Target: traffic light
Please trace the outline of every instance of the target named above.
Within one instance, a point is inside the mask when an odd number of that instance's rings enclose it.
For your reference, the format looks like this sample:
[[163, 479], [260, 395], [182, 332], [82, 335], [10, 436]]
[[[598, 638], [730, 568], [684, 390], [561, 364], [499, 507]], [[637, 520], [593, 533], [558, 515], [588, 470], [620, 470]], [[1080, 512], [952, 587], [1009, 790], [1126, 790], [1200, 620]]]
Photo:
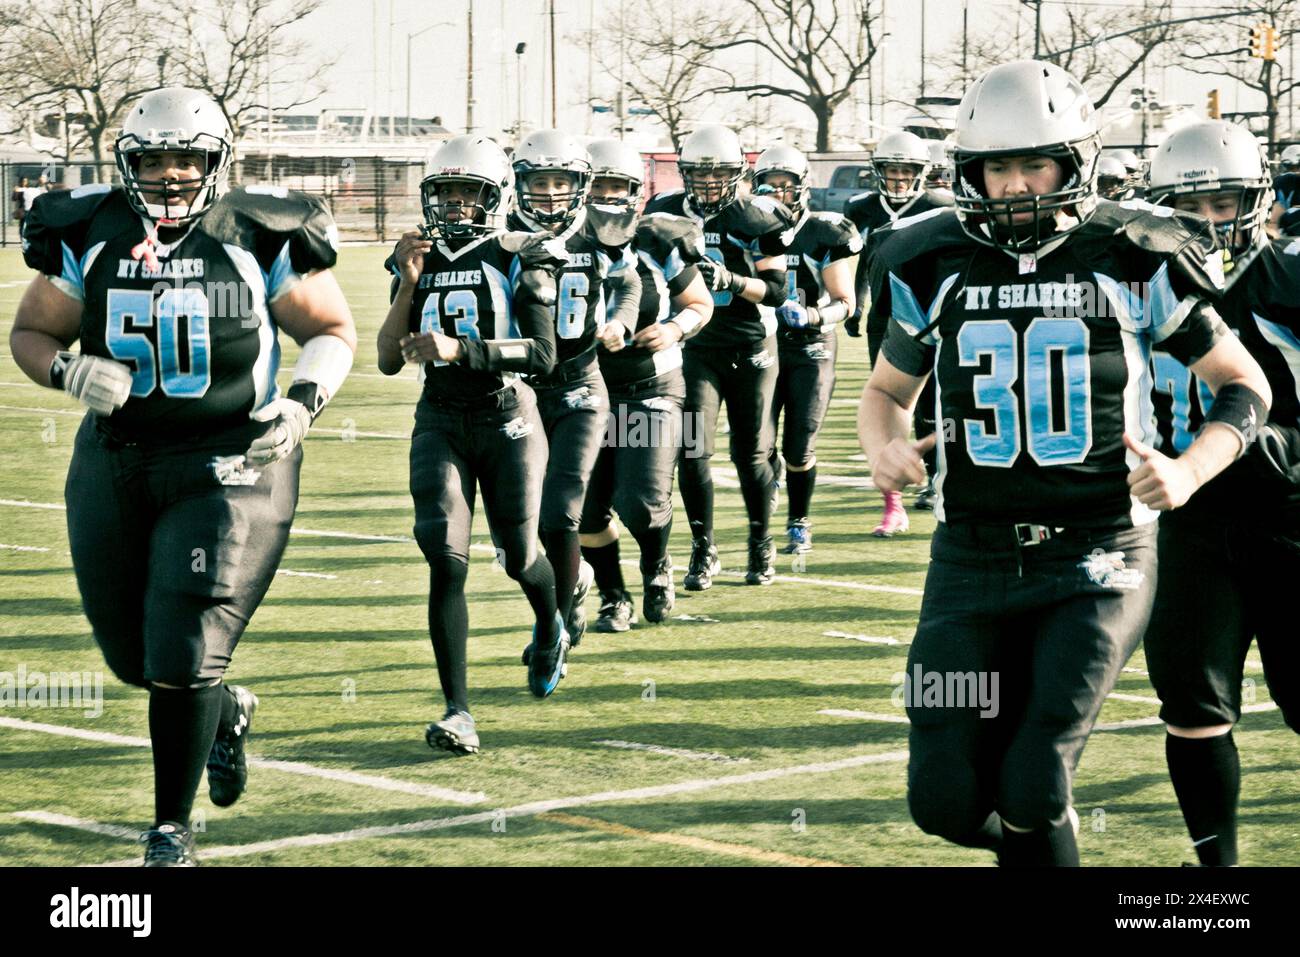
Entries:
[[1207, 115], [1209, 119], [1221, 119], [1220, 111], [1219, 90], [1214, 89], [1208, 92], [1207, 101]]
[[1259, 24], [1251, 29], [1250, 50], [1251, 57], [1267, 60], [1275, 60], [1278, 41], [1280, 37], [1279, 32], [1270, 24]]

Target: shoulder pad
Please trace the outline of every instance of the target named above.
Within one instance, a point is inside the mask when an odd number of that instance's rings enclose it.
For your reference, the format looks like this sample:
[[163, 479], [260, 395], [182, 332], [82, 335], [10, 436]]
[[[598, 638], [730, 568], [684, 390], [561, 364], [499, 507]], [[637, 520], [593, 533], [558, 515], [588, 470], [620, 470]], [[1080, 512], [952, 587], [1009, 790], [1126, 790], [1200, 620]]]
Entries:
[[562, 240], [550, 233], [536, 233], [520, 231], [509, 231], [498, 234], [496, 238], [500, 246], [505, 252], [518, 256], [525, 266], [552, 268], [565, 266], [569, 259]]
[[705, 247], [703, 233], [700, 227], [694, 220], [665, 213], [648, 213], [638, 222], [635, 235], [637, 248], [645, 251], [657, 260], [665, 261], [675, 249], [686, 262], [697, 262], [705, 256]]
[[854, 223], [843, 214], [831, 212], [815, 212], [810, 219], [810, 224], [815, 223], [818, 230], [818, 241], [823, 245], [830, 247], [850, 244], [859, 238], [858, 230]]
[[270, 265], [282, 256], [287, 244], [289, 265], [298, 274], [334, 267], [339, 243], [337, 226], [322, 200], [316, 196], [282, 187], [253, 185], [236, 189], [225, 195], [202, 217], [198, 228], [219, 241], [249, 249], [269, 273]]
[[875, 254], [881, 262], [893, 267], [945, 248], [970, 244], [974, 245], [975, 241], [966, 234], [954, 210], [940, 208], [916, 215], [899, 219], [891, 227], [878, 231], [875, 235]]
[[749, 238], [757, 238], [769, 233], [787, 230], [794, 225], [794, 218], [787, 208], [778, 202], [765, 196], [743, 197], [726, 207], [719, 216], [726, 231]]
[[927, 189], [923, 194], [921, 202], [930, 208], [934, 208], [951, 207], [955, 205], [955, 198], [953, 193], [949, 190], [937, 189]]
[[647, 201], [644, 212], [665, 212], [675, 214], [681, 214], [684, 210], [685, 193], [681, 188], [656, 194]]
[[65, 244], [77, 258], [83, 254], [84, 237], [95, 214], [115, 198], [120, 201], [125, 215], [133, 217], [133, 213], [125, 202], [125, 193], [119, 188], [104, 184], [93, 184], [70, 190], [54, 190], [37, 196], [23, 223], [22, 232], [22, 247], [25, 261], [30, 267], [48, 275], [60, 275], [63, 268], [63, 248]]
[[621, 207], [606, 207], [590, 204], [586, 207], [587, 215], [587, 222], [592, 233], [599, 244], [606, 247], [617, 248], [627, 244], [631, 240], [636, 229], [637, 214], [635, 209], [625, 209]]
[[1179, 211], [1171, 207], [1153, 205], [1142, 200], [1131, 199], [1120, 202], [1100, 201], [1095, 213], [1080, 230], [1080, 234], [1104, 237], [1108, 239], [1119, 237], [1132, 246], [1147, 252], [1159, 254], [1175, 254], [1191, 243], [1201, 243], [1207, 250], [1217, 247], [1213, 229], [1209, 221], [1196, 214]]

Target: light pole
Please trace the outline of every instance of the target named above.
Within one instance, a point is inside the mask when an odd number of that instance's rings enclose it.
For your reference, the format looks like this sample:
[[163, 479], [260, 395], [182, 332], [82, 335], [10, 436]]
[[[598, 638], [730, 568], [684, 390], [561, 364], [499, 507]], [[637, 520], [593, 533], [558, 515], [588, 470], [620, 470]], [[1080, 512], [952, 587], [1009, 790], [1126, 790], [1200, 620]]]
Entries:
[[407, 128], [406, 132], [408, 137], [412, 135], [411, 97], [412, 91], [412, 43], [415, 38], [438, 27], [453, 26], [451, 22], [437, 22], [413, 33], [408, 33], [406, 61], [406, 104]]
[[517, 141], [522, 138], [522, 75], [523, 69], [522, 58], [527, 46], [527, 42], [518, 42], [515, 49], [516, 59], [516, 83], [517, 87], [515, 136]]

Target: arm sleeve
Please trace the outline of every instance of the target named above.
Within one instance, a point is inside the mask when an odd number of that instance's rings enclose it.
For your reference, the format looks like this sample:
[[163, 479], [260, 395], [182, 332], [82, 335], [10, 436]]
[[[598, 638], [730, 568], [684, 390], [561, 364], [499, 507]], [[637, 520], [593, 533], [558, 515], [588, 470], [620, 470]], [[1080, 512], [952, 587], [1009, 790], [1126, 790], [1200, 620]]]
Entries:
[[615, 305], [607, 320], [620, 322], [626, 330], [636, 330], [637, 320], [641, 297], [642, 281], [635, 267], [631, 268], [621, 268], [611, 272], [608, 278], [611, 294]]

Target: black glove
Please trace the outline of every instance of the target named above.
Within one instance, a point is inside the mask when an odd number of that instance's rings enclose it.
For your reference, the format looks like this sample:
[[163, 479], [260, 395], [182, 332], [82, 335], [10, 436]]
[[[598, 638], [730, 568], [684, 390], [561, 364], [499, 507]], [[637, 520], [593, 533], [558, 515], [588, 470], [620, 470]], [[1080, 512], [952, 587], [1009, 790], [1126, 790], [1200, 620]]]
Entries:
[[861, 336], [861, 318], [860, 314], [854, 314], [844, 321], [844, 327], [848, 336], [857, 338]]
[[1269, 423], [1259, 428], [1257, 440], [1248, 447], [1245, 458], [1257, 475], [1275, 487], [1284, 490], [1291, 490], [1300, 485], [1300, 434], [1294, 429]]

